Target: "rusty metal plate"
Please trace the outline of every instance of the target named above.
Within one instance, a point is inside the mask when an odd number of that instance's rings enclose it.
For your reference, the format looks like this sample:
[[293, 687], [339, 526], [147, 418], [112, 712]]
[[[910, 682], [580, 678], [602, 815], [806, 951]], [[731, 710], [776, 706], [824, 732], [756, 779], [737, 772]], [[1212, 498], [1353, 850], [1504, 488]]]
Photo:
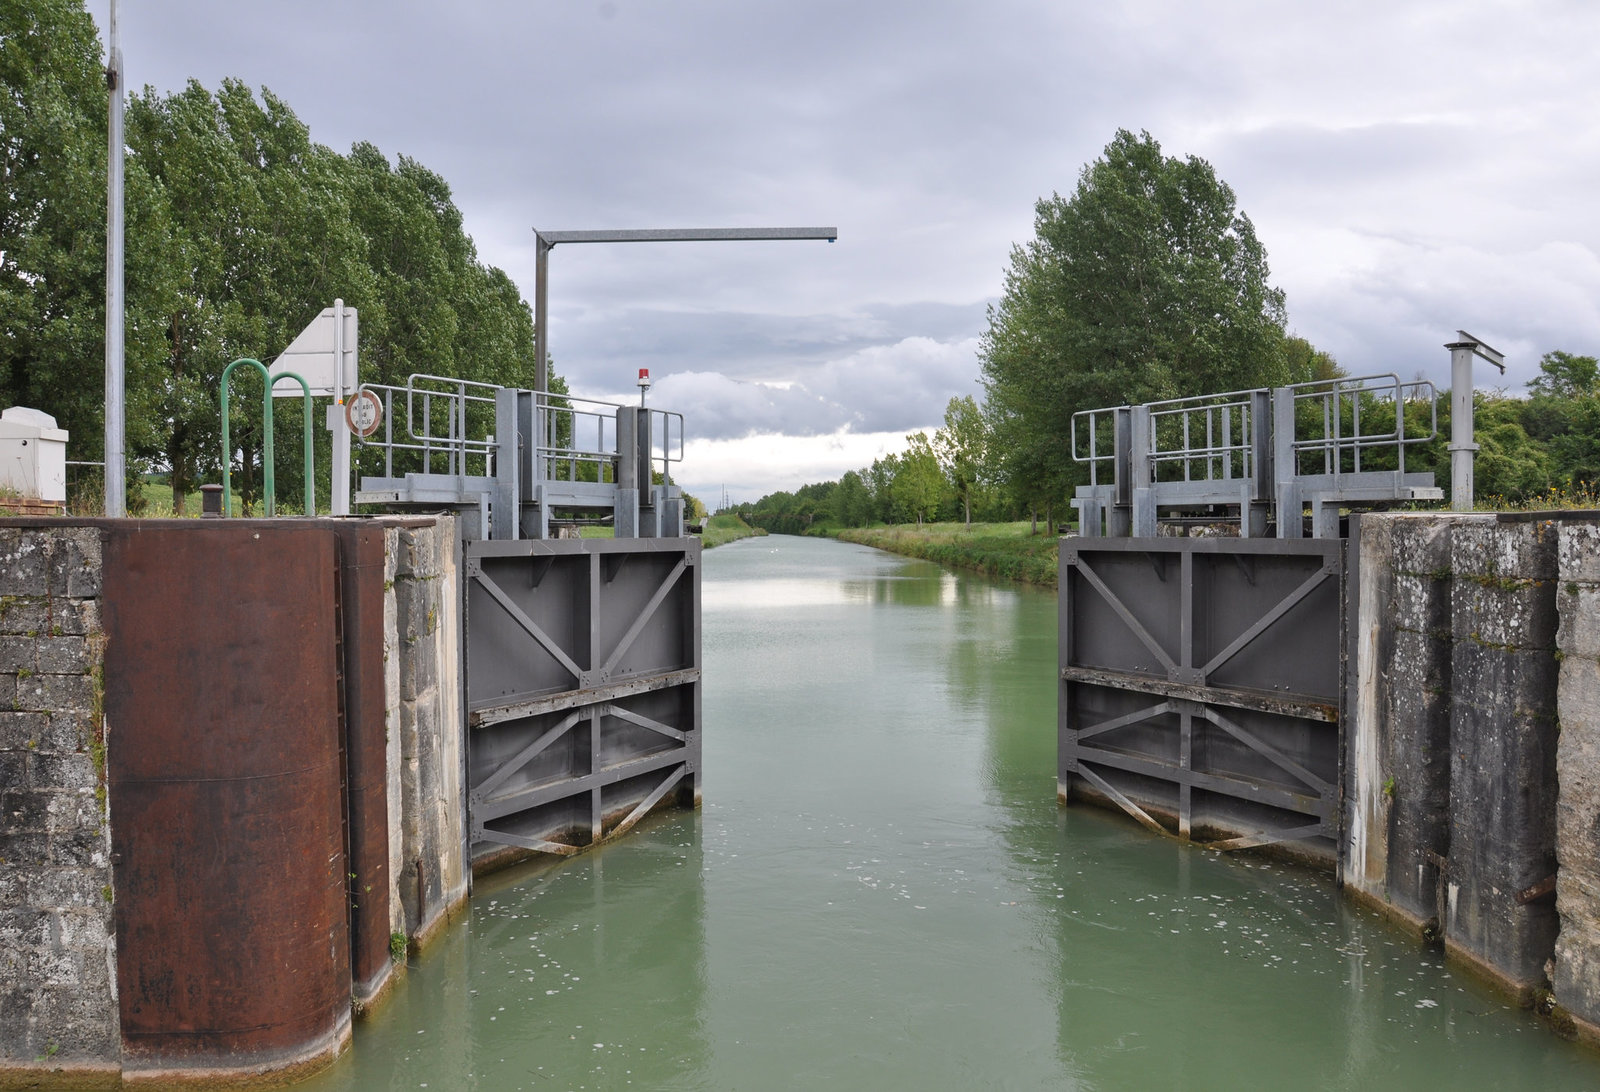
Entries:
[[337, 633], [338, 545], [335, 535], [310, 523], [210, 522], [178, 523], [120, 522], [105, 529], [105, 686], [120, 1015], [129, 1060], [155, 1065], [248, 1067], [319, 1049], [348, 1024], [350, 989]]

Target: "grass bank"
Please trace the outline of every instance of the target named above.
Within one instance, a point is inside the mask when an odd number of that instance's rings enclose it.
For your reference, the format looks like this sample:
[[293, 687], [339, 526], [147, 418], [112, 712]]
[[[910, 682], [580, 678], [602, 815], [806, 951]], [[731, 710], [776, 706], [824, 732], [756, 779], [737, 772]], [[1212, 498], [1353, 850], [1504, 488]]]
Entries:
[[1029, 521], [997, 524], [973, 524], [969, 531], [960, 522], [917, 525], [911, 524], [866, 528], [848, 528], [836, 532], [841, 539], [988, 575], [1002, 577], [1052, 589], [1057, 586], [1058, 564], [1058, 538], [1045, 534], [1031, 534]]
[[736, 513], [723, 513], [711, 516], [705, 522], [701, 536], [703, 548], [711, 548], [739, 539], [768, 534], [765, 530], [752, 527], [743, 521]]
[[[765, 530], [751, 527], [736, 515], [729, 513], [709, 517], [704, 524], [704, 529], [700, 536], [703, 548], [709, 548], [742, 538], [768, 534]], [[581, 538], [614, 538], [614, 528], [606, 525], [586, 525], [579, 529]]]

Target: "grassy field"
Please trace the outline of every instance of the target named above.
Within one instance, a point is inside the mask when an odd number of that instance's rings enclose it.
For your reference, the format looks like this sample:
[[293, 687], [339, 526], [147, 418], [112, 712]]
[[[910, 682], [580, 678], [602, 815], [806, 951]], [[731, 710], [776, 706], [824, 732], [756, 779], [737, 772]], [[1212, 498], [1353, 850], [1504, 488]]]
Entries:
[[913, 524], [845, 529], [837, 532], [840, 539], [932, 561], [955, 568], [966, 569], [1049, 588], [1057, 587], [1058, 538], [1042, 533], [1032, 535], [1029, 521], [997, 524], [973, 524], [969, 531], [960, 522], [925, 524], [920, 528]]

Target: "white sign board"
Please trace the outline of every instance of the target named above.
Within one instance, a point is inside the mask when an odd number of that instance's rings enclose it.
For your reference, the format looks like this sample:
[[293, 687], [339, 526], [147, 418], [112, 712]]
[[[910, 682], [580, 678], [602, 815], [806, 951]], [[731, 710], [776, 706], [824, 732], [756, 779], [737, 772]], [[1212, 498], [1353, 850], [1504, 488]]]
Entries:
[[[336, 301], [335, 306], [324, 309], [293, 341], [269, 367], [269, 374], [274, 378], [285, 372], [297, 374], [306, 381], [313, 396], [329, 396], [341, 398], [357, 386], [357, 308], [343, 306], [342, 301]], [[300, 396], [304, 393], [298, 383], [286, 381], [273, 386], [273, 397]]]

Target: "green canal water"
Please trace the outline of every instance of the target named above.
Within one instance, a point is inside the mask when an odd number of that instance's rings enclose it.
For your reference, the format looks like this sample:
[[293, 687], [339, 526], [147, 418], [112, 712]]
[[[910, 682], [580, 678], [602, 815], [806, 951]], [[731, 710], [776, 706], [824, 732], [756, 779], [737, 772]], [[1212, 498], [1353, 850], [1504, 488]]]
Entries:
[[1439, 955], [1342, 901], [1330, 878], [1292, 866], [1195, 850], [1088, 807], [1058, 810], [1055, 800], [1055, 598], [843, 543], [775, 536], [732, 543], [704, 555], [704, 809], [654, 821], [628, 839], [549, 869], [480, 881], [468, 917], [412, 965], [404, 983], [331, 1071], [301, 1087], [315, 1089], [959, 1089], [1600, 1088], [1600, 1061], [1444, 966]]

